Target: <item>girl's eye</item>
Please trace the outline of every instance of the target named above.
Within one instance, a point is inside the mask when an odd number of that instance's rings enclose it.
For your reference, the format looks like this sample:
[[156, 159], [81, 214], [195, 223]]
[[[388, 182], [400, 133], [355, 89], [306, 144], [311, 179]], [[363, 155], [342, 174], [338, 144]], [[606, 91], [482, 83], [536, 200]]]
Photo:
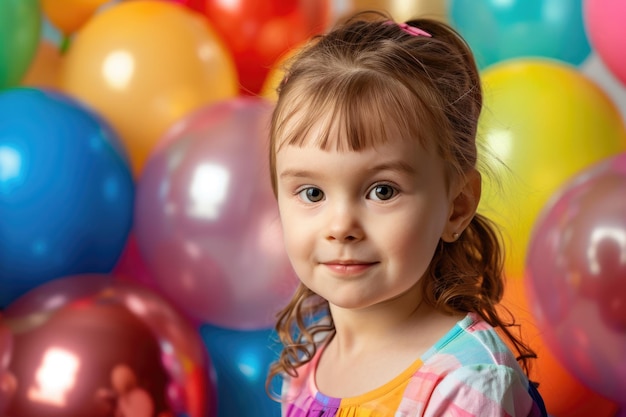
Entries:
[[298, 193], [299, 196], [302, 200], [315, 203], [320, 201], [324, 198], [324, 194], [322, 190], [318, 188], [313, 187], [309, 187], [302, 190]]
[[393, 187], [389, 185], [384, 184], [380, 184], [371, 189], [368, 196], [370, 199], [383, 201], [388, 200], [395, 196], [397, 194], [397, 190]]

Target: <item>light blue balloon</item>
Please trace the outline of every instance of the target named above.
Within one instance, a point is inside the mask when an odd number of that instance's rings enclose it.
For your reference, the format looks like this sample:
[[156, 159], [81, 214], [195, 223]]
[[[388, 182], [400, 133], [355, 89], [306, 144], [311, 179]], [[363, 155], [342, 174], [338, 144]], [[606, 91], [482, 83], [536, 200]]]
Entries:
[[555, 59], [578, 66], [591, 54], [591, 47], [585, 30], [583, 18], [583, 0], [448, 0], [447, 8], [449, 21], [467, 41], [475, 54], [478, 64], [481, 69], [498, 62], [517, 57], [539, 57]]
[[99, 116], [63, 94], [31, 88], [11, 88], [0, 93], [0, 307], [5, 307], [22, 294], [45, 282], [68, 275], [88, 273], [108, 273], [113, 269], [124, 247], [131, 228], [134, 202], [134, 183], [127, 156], [117, 136]]

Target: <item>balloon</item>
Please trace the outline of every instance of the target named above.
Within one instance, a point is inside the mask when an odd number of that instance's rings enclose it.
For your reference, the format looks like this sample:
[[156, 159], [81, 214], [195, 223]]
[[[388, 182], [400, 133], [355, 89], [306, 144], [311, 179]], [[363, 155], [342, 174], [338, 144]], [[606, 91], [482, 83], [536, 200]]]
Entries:
[[188, 113], [211, 102], [235, 96], [238, 90], [237, 78], [232, 58], [214, 31], [201, 16], [173, 3], [143, 0], [118, 3], [95, 15], [76, 36], [66, 55], [61, 73], [60, 88], [90, 105], [106, 118], [119, 133], [129, 152], [134, 173], [137, 177], [154, 145], [170, 126]]
[[[538, 324], [546, 336], [546, 341], [568, 369], [593, 390], [625, 406], [626, 366], [623, 359], [626, 345], [626, 152], [618, 155], [604, 160], [584, 170], [558, 190], [543, 210], [533, 229], [527, 260], [527, 277], [529, 297], [538, 318]], [[558, 307], [554, 309], [555, 297]]]
[[[280, 342], [275, 332], [270, 328], [242, 331], [206, 325], [200, 326], [200, 333], [209, 354], [213, 361], [216, 373], [216, 386], [219, 399], [217, 417], [241, 416], [274, 417], [280, 417], [280, 403], [270, 398], [264, 387], [270, 364], [278, 359]], [[278, 379], [271, 389], [276, 393], [281, 393]]]
[[60, 50], [62, 46], [69, 46], [69, 42], [67, 42], [67, 38], [64, 39], [64, 35], [56, 28], [52, 24], [44, 15], [42, 19], [41, 40], [44, 40], [58, 46], [59, 46]]
[[623, 25], [626, 18], [626, 3], [621, 0], [584, 0], [584, 22], [592, 45], [594, 49], [600, 56], [605, 64], [618, 79], [626, 86], [626, 63], [624, 59], [624, 51], [626, 51], [626, 27]]
[[43, 88], [59, 89], [59, 75], [62, 63], [62, 56], [58, 46], [49, 41], [43, 40], [39, 44], [37, 51], [33, 60], [22, 80], [21, 85]]
[[534, 316], [530, 302], [526, 293], [526, 281], [521, 277], [509, 277], [502, 303], [514, 316], [516, 321], [520, 326], [523, 338], [537, 354], [538, 358], [532, 361], [532, 365], [530, 377], [534, 381], [539, 383], [539, 390], [544, 400], [548, 413], [554, 417], [586, 417], [590, 415], [597, 417], [614, 417], [618, 405], [587, 387], [562, 365], [544, 340], [542, 331], [539, 329], [537, 320]]
[[599, 85], [615, 104], [619, 110], [624, 120], [626, 120], [626, 84], [622, 84], [611, 72], [601, 60], [597, 53], [593, 53], [580, 68], [581, 72]]
[[0, 5], [0, 89], [17, 85], [28, 68], [35, 54], [39, 41], [41, 21], [39, 4], [38, 0], [1, 0]]
[[5, 411], [11, 401], [17, 387], [16, 381], [14, 375], [10, 372], [8, 370], [13, 347], [13, 337], [9, 328], [3, 324], [2, 313], [0, 313], [0, 415], [4, 416]]
[[64, 275], [91, 272], [109, 272], [114, 266], [124, 246], [131, 227], [134, 202], [134, 184], [124, 151], [115, 134], [97, 115], [63, 94], [29, 88], [13, 88], [0, 92], [0, 212], [0, 307], [5, 306], [25, 292], [43, 283]]
[[481, 75], [485, 91], [485, 107], [480, 119], [478, 137], [481, 163], [486, 164], [495, 176], [495, 181], [490, 181], [487, 175], [479, 210], [500, 224], [505, 237], [508, 251], [504, 269], [510, 276], [522, 277], [527, 246], [532, 226], [541, 208], [555, 191], [567, 180], [583, 168], [626, 149], [626, 130], [622, 119], [614, 104], [598, 86], [571, 66], [554, 61], [537, 59], [517, 59], [492, 66]]
[[117, 279], [124, 281], [128, 281], [155, 289], [154, 279], [149, 271], [141, 254], [135, 237], [132, 232], [129, 236], [126, 246], [121, 255], [112, 273]]
[[324, 30], [329, 21], [329, 0], [242, 0], [235, 2], [226, 2], [219, 0], [187, 0], [186, 4], [191, 8], [203, 14], [214, 26], [233, 54], [241, 85], [240, 93], [251, 95], [259, 93], [271, 65], [285, 52], [295, 45]]
[[404, 22], [417, 17], [424, 17], [433, 18], [442, 21], [447, 21], [447, 9], [445, 0], [413, 0], [409, 1], [403, 0], [353, 0], [352, 5], [353, 11], [376, 10], [384, 11], [390, 14], [393, 19], [399, 22]]
[[40, 0], [42, 9], [49, 21], [66, 36], [74, 33], [84, 25], [101, 6], [110, 0]]
[[139, 248], [161, 292], [199, 321], [228, 328], [249, 329], [265, 327], [274, 322], [274, 315], [289, 299], [297, 283], [284, 249], [277, 205], [270, 186], [267, 152], [268, 126], [272, 104], [259, 98], [246, 97], [221, 102], [199, 110], [174, 126], [156, 147], [138, 183], [135, 213], [135, 231]]
[[265, 98], [272, 101], [276, 101], [278, 97], [277, 94], [277, 89], [285, 74], [284, 67], [288, 60], [298, 52], [298, 48], [297, 46], [290, 49], [281, 56], [277, 60], [272, 66], [265, 80], [261, 89], [260, 95]]
[[174, 308], [153, 292], [135, 285], [115, 282], [107, 275], [79, 275], [60, 279], [43, 285], [23, 296], [7, 309], [5, 320], [14, 335], [14, 349], [9, 368], [17, 381], [17, 388], [6, 414], [22, 417], [38, 416], [101, 416], [120, 415], [138, 417], [184, 415], [190, 417], [215, 416], [216, 404], [214, 385], [210, 375], [213, 370], [198, 333]]
[[484, 68], [495, 63], [518, 57], [540, 57], [551, 58], [575, 65], [581, 64], [590, 53], [591, 49], [583, 23], [582, 0], [449, 0], [449, 19], [452, 24], [468, 42], [474, 51], [479, 67]]

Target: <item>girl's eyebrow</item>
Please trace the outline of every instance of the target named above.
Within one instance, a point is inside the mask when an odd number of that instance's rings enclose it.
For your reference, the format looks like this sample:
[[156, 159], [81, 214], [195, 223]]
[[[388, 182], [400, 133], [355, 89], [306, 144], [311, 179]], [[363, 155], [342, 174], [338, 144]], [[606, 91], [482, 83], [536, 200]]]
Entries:
[[[390, 171], [398, 172], [402, 174], [411, 175], [417, 174], [416, 173], [415, 167], [401, 160], [396, 160], [398, 161], [385, 162], [375, 165], [367, 170], [371, 172]], [[284, 178], [288, 177], [297, 178], [310, 178], [316, 175], [315, 171], [306, 170], [294, 168], [290, 168], [280, 172], [279, 178]]]
[[315, 176], [315, 172], [311, 171], [304, 170], [298, 169], [287, 169], [280, 173], [279, 177], [282, 178], [290, 177], [299, 178], [309, 178]]
[[412, 175], [416, 174], [416, 170], [414, 166], [402, 160], [394, 160], [396, 161], [385, 162], [375, 165], [369, 170], [373, 172], [384, 171], [391, 171], [398, 172], [402, 174]]

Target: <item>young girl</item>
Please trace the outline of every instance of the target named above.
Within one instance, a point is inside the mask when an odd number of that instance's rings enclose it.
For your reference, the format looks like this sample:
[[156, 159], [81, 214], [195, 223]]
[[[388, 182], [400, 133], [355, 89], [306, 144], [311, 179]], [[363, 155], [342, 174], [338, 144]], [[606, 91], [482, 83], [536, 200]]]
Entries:
[[[281, 311], [276, 328], [285, 347], [267, 379], [283, 376], [283, 415], [287, 417], [314, 416], [546, 416], [542, 400], [526, 375], [533, 352], [511, 333], [496, 307], [503, 294], [502, 259], [498, 236], [488, 220], [475, 212], [481, 195], [481, 176], [477, 170], [476, 129], [482, 102], [479, 74], [468, 46], [449, 26], [434, 20], [416, 20], [399, 24], [382, 15], [358, 15], [307, 45], [290, 64], [281, 86], [271, 126], [270, 161], [273, 187], [278, 200], [287, 252], [301, 283], [289, 305]], [[521, 366], [494, 328], [507, 337], [518, 352]]]

